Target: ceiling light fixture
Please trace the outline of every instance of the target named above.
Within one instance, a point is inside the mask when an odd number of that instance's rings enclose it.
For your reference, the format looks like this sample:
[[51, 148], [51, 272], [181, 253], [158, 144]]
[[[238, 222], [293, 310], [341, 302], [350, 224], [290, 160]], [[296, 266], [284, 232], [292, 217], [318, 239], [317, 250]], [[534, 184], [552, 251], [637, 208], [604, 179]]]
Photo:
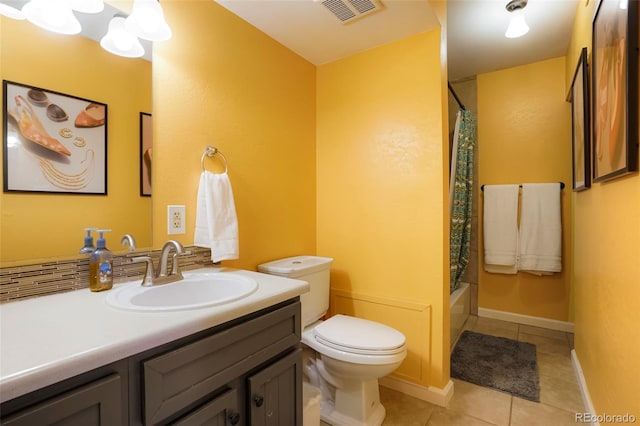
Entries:
[[524, 9], [527, 4], [528, 0], [512, 0], [505, 6], [506, 10], [512, 14], [509, 25], [505, 33], [505, 37], [510, 38], [515, 38], [523, 36], [530, 30], [524, 18]]
[[16, 6], [12, 6], [10, 1], [4, 1], [0, 3], [0, 15], [6, 16], [6, 17], [18, 20], [24, 20], [25, 16], [17, 6], [19, 6], [16, 1]]
[[140, 38], [151, 41], [165, 41], [172, 37], [172, 33], [164, 17], [163, 9], [157, 0], [134, 0], [132, 11], [131, 15], [126, 19], [125, 28]]
[[62, 34], [78, 34], [81, 30], [81, 25], [73, 13], [66, 0], [32, 0], [23, 6], [22, 12], [31, 23], [46, 30]]
[[104, 49], [113, 54], [130, 58], [136, 58], [144, 55], [144, 49], [137, 37], [133, 34], [125, 29], [125, 17], [117, 15], [110, 20], [107, 34], [101, 39], [100, 44]]

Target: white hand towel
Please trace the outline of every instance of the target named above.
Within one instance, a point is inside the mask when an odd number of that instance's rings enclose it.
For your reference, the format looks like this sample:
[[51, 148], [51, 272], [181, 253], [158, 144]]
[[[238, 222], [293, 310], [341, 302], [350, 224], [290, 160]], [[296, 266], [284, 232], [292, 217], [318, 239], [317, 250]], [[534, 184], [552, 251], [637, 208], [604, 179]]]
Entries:
[[561, 248], [562, 241], [560, 184], [556, 183], [548, 184], [523, 184], [520, 232], [520, 249], [519, 270], [541, 275], [556, 272], [561, 272], [562, 268]]
[[517, 222], [519, 185], [485, 185], [484, 190], [484, 269], [488, 272], [494, 273], [517, 274], [518, 234], [518, 227]]
[[215, 174], [204, 170], [201, 176], [198, 190], [196, 220], [194, 236], [194, 245], [211, 249], [211, 258], [213, 262], [218, 262], [223, 260], [238, 259], [239, 255], [238, 232], [238, 226], [233, 194], [230, 181], [227, 173]]

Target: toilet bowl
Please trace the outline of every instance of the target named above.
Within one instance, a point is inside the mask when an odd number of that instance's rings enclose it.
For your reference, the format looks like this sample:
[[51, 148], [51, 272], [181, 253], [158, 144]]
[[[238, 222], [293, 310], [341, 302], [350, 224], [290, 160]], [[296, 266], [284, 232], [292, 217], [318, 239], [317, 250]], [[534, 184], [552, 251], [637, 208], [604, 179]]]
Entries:
[[320, 410], [322, 421], [335, 426], [361, 426], [380, 425], [385, 418], [385, 409], [379, 400], [378, 379], [391, 373], [400, 365], [406, 356], [405, 335], [386, 325], [377, 322], [340, 314], [325, 320], [320, 320], [328, 310], [329, 300], [329, 272], [332, 259], [312, 256], [300, 256], [267, 263], [259, 266], [259, 271], [309, 281], [310, 291], [301, 296], [303, 330], [301, 339], [304, 346], [313, 351], [312, 355], [306, 355], [305, 378], [321, 389], [322, 397]]

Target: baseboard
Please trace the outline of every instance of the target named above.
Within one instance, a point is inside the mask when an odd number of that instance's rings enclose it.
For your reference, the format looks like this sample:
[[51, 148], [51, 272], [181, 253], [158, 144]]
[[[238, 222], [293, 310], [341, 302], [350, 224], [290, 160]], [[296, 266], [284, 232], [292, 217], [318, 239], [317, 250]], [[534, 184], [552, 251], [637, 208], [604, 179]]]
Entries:
[[478, 310], [478, 316], [511, 322], [538, 327], [572, 333], [574, 332], [574, 324], [569, 322], [562, 321], [508, 312], [479, 307]]
[[597, 426], [601, 426], [597, 418], [595, 410], [591, 400], [584, 375], [575, 349], [571, 350], [571, 356], [572, 362], [579, 384], [585, 408], [586, 413], [590, 414], [592, 420], [595, 420], [590, 424]]
[[443, 407], [447, 407], [453, 395], [454, 389], [453, 383], [451, 379], [443, 389], [431, 386], [427, 387], [412, 383], [391, 376], [387, 376], [379, 379], [379, 384], [386, 387], [403, 393], [421, 400], [429, 402]]

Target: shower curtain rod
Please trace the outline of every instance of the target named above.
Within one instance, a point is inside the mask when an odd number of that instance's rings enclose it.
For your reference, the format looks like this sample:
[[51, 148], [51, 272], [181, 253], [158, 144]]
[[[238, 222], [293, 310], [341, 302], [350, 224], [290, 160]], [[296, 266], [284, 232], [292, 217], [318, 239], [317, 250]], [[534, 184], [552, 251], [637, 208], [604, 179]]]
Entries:
[[452, 86], [450, 82], [448, 82], [448, 88], [451, 93], [462, 110], [466, 110], [465, 106], [463, 104], [460, 100], [458, 96]]

